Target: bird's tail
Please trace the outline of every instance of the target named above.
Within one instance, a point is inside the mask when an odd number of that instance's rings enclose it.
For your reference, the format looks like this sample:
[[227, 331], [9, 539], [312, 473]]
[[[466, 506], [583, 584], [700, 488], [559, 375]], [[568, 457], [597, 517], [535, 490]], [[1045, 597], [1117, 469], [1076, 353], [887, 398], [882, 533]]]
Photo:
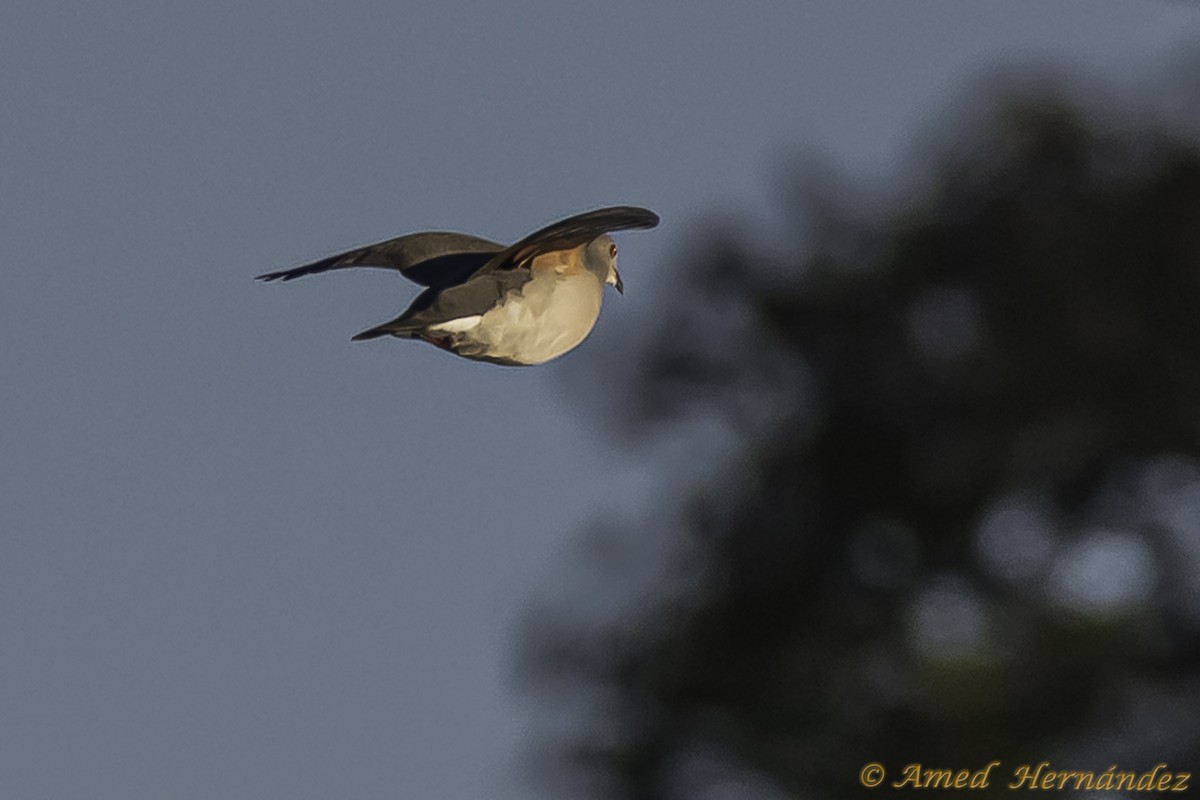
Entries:
[[386, 325], [382, 325], [360, 332], [352, 337], [351, 341], [363, 341], [378, 338], [390, 334], [391, 332]]
[[351, 337], [351, 341], [362, 341], [374, 339], [389, 335], [401, 338], [417, 338], [417, 331], [400, 319], [397, 319], [365, 330]]

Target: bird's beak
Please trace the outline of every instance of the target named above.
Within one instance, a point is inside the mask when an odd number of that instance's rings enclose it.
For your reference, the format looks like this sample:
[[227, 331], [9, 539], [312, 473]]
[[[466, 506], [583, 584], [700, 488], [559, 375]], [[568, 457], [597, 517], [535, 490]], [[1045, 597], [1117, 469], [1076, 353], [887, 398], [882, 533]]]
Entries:
[[619, 273], [614, 269], [615, 280], [613, 286], [619, 293], [623, 295], [623, 282], [621, 277]]

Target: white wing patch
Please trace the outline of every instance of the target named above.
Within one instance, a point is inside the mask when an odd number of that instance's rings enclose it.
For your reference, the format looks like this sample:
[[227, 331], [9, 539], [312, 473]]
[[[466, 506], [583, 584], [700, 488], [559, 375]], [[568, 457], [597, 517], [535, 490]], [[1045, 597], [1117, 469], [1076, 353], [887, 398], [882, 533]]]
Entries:
[[438, 332], [453, 333], [464, 333], [476, 327], [482, 319], [482, 315], [474, 315], [465, 317], [453, 319], [430, 326], [429, 330]]

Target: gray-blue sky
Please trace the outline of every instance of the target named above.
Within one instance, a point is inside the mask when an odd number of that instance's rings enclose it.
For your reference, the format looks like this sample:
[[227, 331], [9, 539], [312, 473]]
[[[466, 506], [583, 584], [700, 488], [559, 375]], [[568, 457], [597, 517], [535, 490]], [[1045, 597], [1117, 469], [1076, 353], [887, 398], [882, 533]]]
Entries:
[[511, 371], [463, 361], [409, 342], [349, 343], [350, 334], [393, 315], [411, 293], [396, 276], [371, 271], [325, 276], [283, 286], [254, 285], [253, 274], [403, 232], [436, 226], [509, 240], [561, 215], [612, 202], [644, 203], [665, 218], [659, 231], [621, 236], [625, 299], [610, 294], [597, 336], [569, 357], [587, 362], [609, 326], [635, 326], [654, 336], [653, 297], [696, 217], [726, 207], [761, 212], [784, 154], [802, 147], [862, 174], [885, 174], [963, 81], [1002, 60], [1057, 59], [1108, 76], [1136, 73], [1200, 34], [1195, 6], [1132, 0], [705, 3], [290, 3], [249, 1], [196, 4], [7, 2], [0, 13], [0, 489], [0, 791], [5, 797], [172, 798], [481, 797], [508, 781], [522, 710], [506, 693], [514, 614], [556, 570], [588, 514], [615, 506], [625, 464], [556, 384], [560, 367]]

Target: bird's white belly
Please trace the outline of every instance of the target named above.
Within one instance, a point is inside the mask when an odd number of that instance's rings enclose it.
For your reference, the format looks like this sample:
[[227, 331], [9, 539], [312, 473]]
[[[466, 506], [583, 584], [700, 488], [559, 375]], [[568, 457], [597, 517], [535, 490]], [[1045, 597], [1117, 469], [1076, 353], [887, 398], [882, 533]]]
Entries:
[[450, 331], [451, 324], [458, 328], [454, 350], [461, 356], [505, 363], [540, 364], [562, 355], [579, 345], [591, 331], [599, 315], [604, 285], [588, 271], [566, 275], [548, 272], [539, 275], [521, 287], [521, 292], [510, 291], [500, 304], [479, 316], [450, 322], [437, 327]]

